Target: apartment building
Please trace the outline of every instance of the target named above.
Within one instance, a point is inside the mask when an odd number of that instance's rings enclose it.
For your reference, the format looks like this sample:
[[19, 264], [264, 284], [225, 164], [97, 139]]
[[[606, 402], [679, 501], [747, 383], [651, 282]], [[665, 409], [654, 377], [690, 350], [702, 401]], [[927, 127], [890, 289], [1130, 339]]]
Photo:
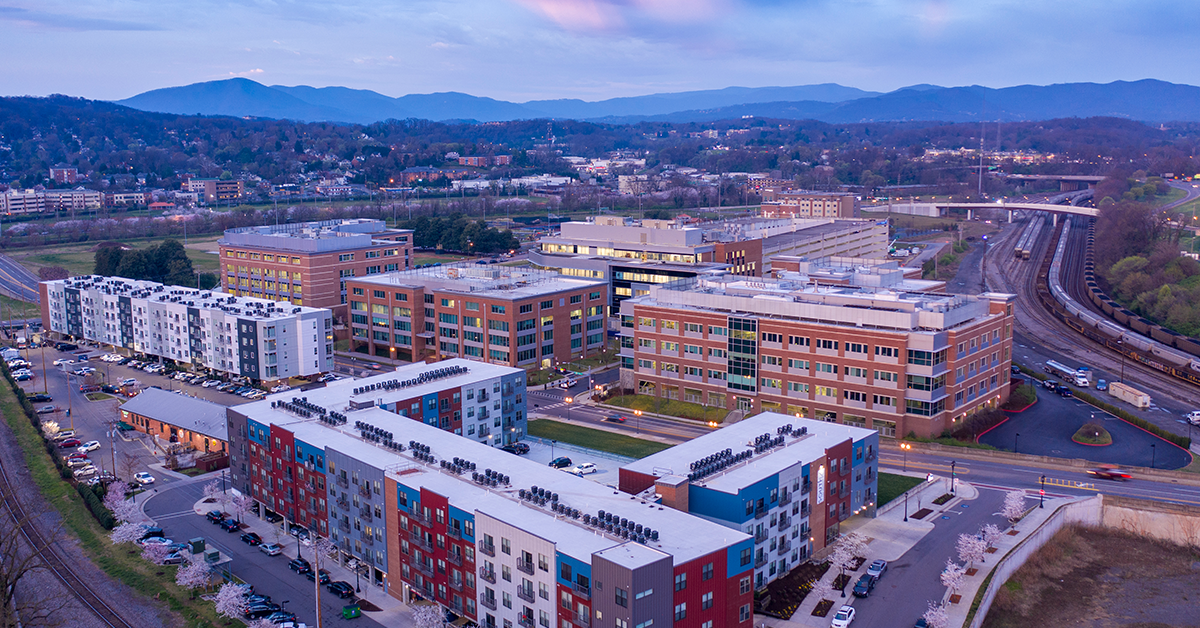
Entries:
[[76, 167], [63, 164], [58, 164], [49, 168], [49, 178], [59, 184], [73, 184], [77, 182], [79, 178], [78, 171]]
[[152, 195], [148, 192], [119, 192], [104, 194], [104, 206], [109, 208], [126, 207], [147, 207], [152, 200]]
[[44, 194], [47, 211], [69, 211], [82, 212], [99, 210], [104, 204], [104, 198], [102, 192], [79, 188], [67, 190], [46, 190]]
[[388, 229], [382, 220], [350, 219], [228, 229], [218, 242], [221, 264], [222, 289], [230, 294], [255, 297], [332, 310], [339, 321], [346, 319], [346, 279], [409, 269], [412, 265], [412, 230]]
[[865, 258], [886, 258], [888, 236], [886, 224], [866, 220], [742, 218], [692, 226], [668, 220], [636, 220], [602, 215], [587, 222], [563, 222], [559, 234], [543, 237], [529, 254], [530, 261], [538, 267], [554, 269], [565, 275], [606, 280], [609, 284], [612, 304], [615, 308], [626, 299], [647, 294], [652, 286], [685, 278], [728, 273], [747, 276], [770, 276], [771, 260], [778, 255], [817, 257], [839, 256]]
[[971, 413], [1003, 403], [1009, 395], [1014, 294], [952, 295], [850, 286], [818, 286], [804, 277], [789, 279], [744, 278], [731, 275], [680, 281], [652, 288], [649, 295], [621, 303], [621, 387], [638, 393], [745, 412], [773, 412], [875, 429], [883, 436], [937, 436]]
[[46, 211], [46, 200], [43, 192], [31, 189], [14, 189], [0, 193], [0, 212], [6, 215], [20, 215], [40, 213]]
[[762, 190], [762, 205], [761, 212], [764, 217], [815, 218], [857, 218], [860, 214], [860, 203], [856, 195], [845, 193], [793, 190], [776, 187], [769, 187]]
[[566, 276], [546, 270], [465, 263], [348, 279], [351, 341], [372, 355], [418, 361], [434, 356], [457, 357], [512, 366], [549, 366], [590, 356], [605, 349], [605, 322], [608, 312], [608, 287], [604, 281]]
[[[369, 581], [406, 602], [419, 595], [481, 626], [566, 627], [661, 625], [751, 627], [753, 604], [753, 539], [740, 531], [534, 462], [429, 424], [401, 416], [375, 399], [384, 389], [358, 394], [353, 391], [413, 373], [399, 372], [328, 387], [324, 397], [283, 393], [228, 410], [235, 486], [279, 513], [293, 513], [313, 530], [336, 539], [343, 559], [354, 558], [369, 566]], [[448, 386], [483, 369], [504, 369], [463, 359], [416, 366], [437, 373], [437, 385]]]
[[232, 374], [267, 382], [294, 377], [310, 376], [333, 370], [332, 316], [328, 310], [279, 304], [272, 301], [228, 295], [123, 278], [92, 275], [40, 283], [40, 306], [44, 328], [61, 336], [93, 341], [211, 371]]
[[224, 180], [212, 178], [190, 178], [183, 183], [181, 189], [184, 191], [197, 193], [202, 201], [209, 203], [215, 203], [235, 201], [245, 196], [244, 182], [240, 180]]
[[641, 497], [658, 494], [663, 504], [746, 533], [754, 538], [754, 589], [761, 589], [837, 539], [841, 522], [876, 505], [877, 497], [879, 435], [877, 431], [774, 413], [761, 413], [627, 465], [620, 470], [620, 490]]

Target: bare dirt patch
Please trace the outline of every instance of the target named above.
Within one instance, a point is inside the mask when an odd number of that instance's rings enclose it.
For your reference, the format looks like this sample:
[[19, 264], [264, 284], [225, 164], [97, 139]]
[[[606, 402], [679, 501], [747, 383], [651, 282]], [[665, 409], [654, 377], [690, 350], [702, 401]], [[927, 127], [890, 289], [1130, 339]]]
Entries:
[[1163, 626], [1196, 626], [1200, 620], [1200, 593], [1195, 586], [1200, 580], [1200, 553], [1193, 549], [1172, 545], [1110, 529], [1068, 527], [1061, 531], [1029, 560], [999, 591], [984, 624], [984, 628], [1022, 628], [1035, 625], [1098, 628], [1149, 628]]

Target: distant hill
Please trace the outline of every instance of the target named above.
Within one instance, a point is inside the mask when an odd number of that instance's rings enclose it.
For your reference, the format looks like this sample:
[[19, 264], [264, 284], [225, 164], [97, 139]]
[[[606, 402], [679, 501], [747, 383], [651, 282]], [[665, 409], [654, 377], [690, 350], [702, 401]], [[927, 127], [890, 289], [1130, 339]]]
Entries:
[[967, 122], [985, 120], [1021, 121], [1074, 117], [1107, 116], [1149, 122], [1200, 121], [1200, 87], [1148, 79], [1130, 82], [1060, 84], [1045, 86], [1025, 85], [998, 89], [979, 86], [949, 87], [921, 84], [886, 93], [868, 92], [835, 84], [756, 88], [730, 87], [725, 89], [655, 94], [590, 102], [574, 99], [546, 100], [515, 103], [457, 92], [414, 94], [394, 98], [371, 91], [340, 87], [266, 86], [247, 79], [237, 78], [150, 91], [118, 102], [131, 108], [164, 113], [245, 116], [311, 121], [368, 123], [389, 119], [417, 118], [438, 121], [472, 121], [485, 122], [555, 118], [609, 123], [666, 122], [701, 122], [750, 116], [789, 119], [811, 119], [834, 123], [904, 121]]

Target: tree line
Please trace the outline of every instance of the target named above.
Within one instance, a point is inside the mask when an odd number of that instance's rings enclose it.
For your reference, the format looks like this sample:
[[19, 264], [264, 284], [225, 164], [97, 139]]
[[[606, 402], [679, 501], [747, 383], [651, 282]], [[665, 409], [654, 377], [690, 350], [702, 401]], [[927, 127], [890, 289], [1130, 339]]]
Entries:
[[146, 280], [165, 284], [210, 289], [216, 285], [217, 277], [212, 273], [196, 273], [182, 245], [177, 240], [167, 239], [159, 244], [143, 249], [133, 249], [117, 242], [105, 242], [99, 245], [94, 257], [94, 274], [105, 276], [117, 276], [135, 280]]
[[471, 220], [462, 214], [456, 213], [451, 215], [439, 217], [421, 216], [412, 220], [402, 222], [400, 227], [414, 230], [414, 246], [420, 248], [444, 250], [472, 254], [488, 255], [504, 253], [518, 249], [521, 245], [509, 230], [501, 230], [488, 226], [484, 220]]

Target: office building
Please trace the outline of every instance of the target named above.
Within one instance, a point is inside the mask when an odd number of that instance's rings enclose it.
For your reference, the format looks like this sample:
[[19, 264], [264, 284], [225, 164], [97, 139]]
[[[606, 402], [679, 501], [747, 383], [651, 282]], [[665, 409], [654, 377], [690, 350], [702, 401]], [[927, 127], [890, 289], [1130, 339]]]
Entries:
[[73, 184], [77, 182], [79, 178], [78, 171], [76, 167], [63, 164], [58, 164], [49, 168], [49, 178], [58, 184]]
[[43, 213], [46, 209], [46, 200], [43, 192], [31, 189], [14, 189], [0, 193], [0, 212], [6, 215], [21, 215]]
[[762, 413], [624, 466], [620, 471], [620, 490], [645, 498], [656, 494], [665, 505], [746, 533], [754, 538], [754, 589], [761, 589], [837, 539], [842, 522], [877, 505], [878, 433], [872, 430], [774, 413]]
[[240, 180], [226, 180], [211, 178], [190, 178], [183, 183], [182, 190], [197, 193], [201, 201], [208, 203], [232, 202], [242, 198], [245, 194], [244, 182]]
[[332, 318], [329, 310], [279, 304], [275, 302], [115, 277], [91, 275], [40, 283], [40, 304], [44, 328], [62, 337], [89, 340], [213, 372], [233, 374], [265, 382], [309, 376], [333, 370]]
[[68, 211], [79, 212], [94, 211], [100, 209], [104, 203], [103, 194], [98, 191], [88, 190], [81, 188], [66, 190], [46, 190], [44, 194], [47, 211]]
[[884, 288], [900, 292], [945, 292], [946, 282], [922, 279], [922, 269], [902, 267], [899, 261], [890, 259], [835, 257], [811, 259], [797, 256], [776, 256], [771, 259], [772, 276], [777, 279], [801, 280], [821, 285], [838, 286], [852, 286], [868, 288]]
[[857, 218], [860, 214], [860, 203], [855, 195], [846, 193], [791, 190], [777, 187], [769, 187], [762, 190], [762, 203], [761, 212], [764, 217], [778, 218], [782, 217], [795, 218]]
[[803, 276], [791, 279], [748, 278], [729, 275], [683, 280], [652, 288], [649, 295], [621, 303], [621, 387], [638, 393], [745, 412], [775, 412], [875, 429], [883, 436], [938, 436], [971, 413], [1003, 403], [1009, 395], [1014, 295], [989, 293], [976, 296], [897, 291], [884, 288], [816, 285]]
[[[228, 410], [235, 486], [279, 512], [292, 512], [317, 533], [326, 528], [345, 559], [367, 564], [368, 580], [407, 602], [420, 595], [482, 626], [633, 626], [642, 625], [751, 626], [753, 605], [753, 539], [743, 532], [546, 466], [394, 412], [388, 400], [405, 395], [404, 386], [459, 388], [458, 381], [504, 368], [462, 360], [451, 360], [328, 387], [320, 398], [317, 390], [306, 391], [307, 400], [291, 391]], [[417, 369], [426, 374], [424, 381], [362, 395], [352, 391], [393, 378], [410, 383]]]
[[602, 215], [589, 222], [563, 222], [559, 233], [541, 238], [528, 257], [535, 266], [557, 270], [565, 275], [606, 280], [610, 285], [612, 306], [617, 306], [626, 299], [647, 294], [652, 286], [684, 278], [730, 273], [747, 276], [770, 276], [772, 257], [779, 255], [818, 257], [838, 256], [868, 258], [886, 258], [888, 236], [886, 224], [863, 220], [819, 219], [770, 219], [754, 217], [694, 225], [664, 220], [636, 220]]
[[602, 280], [565, 276], [551, 271], [498, 265], [459, 263], [347, 280], [352, 342], [372, 355], [418, 361], [434, 356], [459, 357], [512, 366], [548, 366], [594, 355], [605, 348], [608, 287]]
[[337, 320], [344, 321], [346, 316], [346, 279], [407, 269], [412, 265], [412, 230], [388, 229], [383, 221], [370, 219], [349, 219], [266, 226], [247, 227], [227, 230], [219, 241], [222, 289], [230, 294], [255, 297], [332, 310]]

